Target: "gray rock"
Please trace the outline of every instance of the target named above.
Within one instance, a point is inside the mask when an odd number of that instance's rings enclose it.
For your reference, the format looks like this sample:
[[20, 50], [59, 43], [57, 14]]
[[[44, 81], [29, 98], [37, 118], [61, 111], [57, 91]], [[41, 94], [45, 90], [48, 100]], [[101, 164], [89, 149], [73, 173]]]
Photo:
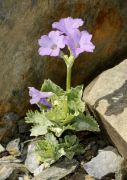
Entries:
[[113, 142], [116, 146], [117, 147], [119, 152], [126, 158], [127, 156], [127, 104], [127, 68], [126, 70], [127, 64], [127, 59], [113, 68], [106, 71], [99, 75], [94, 81], [90, 83], [86, 89], [85, 89], [83, 98], [89, 108], [96, 118], [100, 120], [102, 126], [108, 134]]
[[29, 176], [25, 175], [22, 177], [18, 177], [18, 180], [30, 180], [31, 178]]
[[22, 161], [22, 160], [11, 155], [7, 156], [3, 156], [1, 159], [0, 157], [0, 164], [7, 163], [21, 163]]
[[18, 180], [19, 174], [28, 174], [28, 170], [23, 166], [25, 165], [14, 163], [3, 163], [1, 164], [0, 165], [0, 180], [7, 180], [5, 179], [12, 180]]
[[37, 157], [35, 149], [35, 147], [34, 143], [30, 143], [28, 146], [27, 156], [25, 161], [25, 165], [30, 172], [33, 173], [34, 173], [34, 172], [38, 167], [39, 169], [39, 165], [40, 165], [38, 160]]
[[96, 0], [92, 1], [86, 0], [60, 1], [62, 0], [33, 0], [29, 1], [25, 0], [20, 1], [18, 0], [0, 0], [0, 96], [0, 115], [12, 111], [24, 115], [29, 106], [28, 86], [35, 86], [36, 88], [40, 88], [44, 78], [50, 78], [55, 82], [63, 86], [63, 82], [65, 82], [65, 65], [60, 58], [40, 57], [38, 54], [38, 39], [43, 34], [47, 34], [51, 29], [51, 24], [61, 18], [70, 16], [75, 17], [81, 17], [85, 22], [86, 29], [93, 34], [93, 41], [96, 47], [95, 53], [85, 53], [80, 56], [73, 70], [73, 74], [72, 85], [88, 82], [100, 72], [105, 69], [110, 65], [116, 64], [123, 56], [127, 55], [127, 18], [126, 14], [127, 10], [127, 1], [116, 0], [118, 1], [110, 0], [102, 0], [104, 1]]
[[20, 146], [20, 139], [18, 138], [16, 139], [15, 139], [11, 141], [7, 144], [6, 150], [8, 151], [10, 155], [16, 156], [20, 156], [21, 155]]
[[4, 152], [5, 150], [5, 149], [0, 143], [0, 153]]
[[123, 160], [123, 159], [118, 153], [116, 149], [110, 146], [109, 146], [102, 150], [99, 150], [99, 152], [97, 156], [93, 158], [92, 159], [92, 160], [88, 162], [83, 165], [85, 170], [86, 170], [88, 174], [98, 179], [100, 179], [104, 176], [110, 173], [114, 173], [118, 171], [120, 168], [121, 164]]
[[65, 160], [61, 162], [59, 162], [44, 170], [38, 175], [31, 180], [50, 180], [48, 179], [53, 180], [59, 180], [64, 177], [73, 172], [74, 172], [74, 171], [78, 165], [78, 162], [75, 160]]
[[5, 180], [10, 177], [10, 176], [13, 172], [14, 168], [12, 167], [8, 167], [6, 166], [0, 165], [0, 180]]

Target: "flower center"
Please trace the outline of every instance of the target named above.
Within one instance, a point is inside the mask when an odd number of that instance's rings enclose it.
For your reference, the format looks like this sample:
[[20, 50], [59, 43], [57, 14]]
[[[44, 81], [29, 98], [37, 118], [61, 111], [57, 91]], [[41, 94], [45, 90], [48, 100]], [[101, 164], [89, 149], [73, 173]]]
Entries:
[[51, 47], [52, 50], [55, 50], [57, 47], [56, 43], [55, 45], [54, 43]]

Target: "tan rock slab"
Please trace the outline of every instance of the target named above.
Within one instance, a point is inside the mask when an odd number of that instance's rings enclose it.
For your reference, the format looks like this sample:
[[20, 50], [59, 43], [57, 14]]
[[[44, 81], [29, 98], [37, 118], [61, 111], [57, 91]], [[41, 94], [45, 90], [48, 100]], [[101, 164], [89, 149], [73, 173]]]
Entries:
[[83, 99], [94, 114], [98, 120], [98, 118], [99, 118], [111, 139], [112, 141], [116, 146], [121, 154], [126, 158], [127, 158], [127, 59], [121, 63], [113, 68], [108, 70], [104, 72], [100, 75], [90, 84], [88, 86], [85, 90]]

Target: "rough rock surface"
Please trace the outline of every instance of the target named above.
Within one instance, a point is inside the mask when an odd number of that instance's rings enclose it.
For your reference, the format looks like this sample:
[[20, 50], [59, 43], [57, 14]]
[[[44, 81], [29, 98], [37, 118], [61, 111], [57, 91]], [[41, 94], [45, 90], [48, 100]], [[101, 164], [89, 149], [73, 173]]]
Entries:
[[116, 146], [121, 154], [126, 158], [127, 156], [127, 59], [121, 63], [113, 68], [108, 70], [104, 72], [100, 75], [85, 89], [83, 98], [84, 100], [87, 104], [89, 108], [100, 121], [103, 125], [105, 129], [110, 137], [112, 141]]
[[126, 14], [127, 8], [127, 1], [116, 0], [118, 1], [110, 0], [102, 0], [104, 1], [96, 0], [92, 1], [84, 0], [75, 0], [71, 1], [65, 0], [27, 0], [29, 1], [23, 0], [22, 1], [16, 0], [0, 0], [0, 96], [0, 115], [10, 111], [17, 112], [20, 114], [24, 114], [28, 108], [28, 86], [34, 86], [39, 88], [44, 78], [50, 78], [55, 82], [63, 86], [65, 79], [65, 64], [59, 59], [49, 58], [52, 59], [47, 61], [48, 57], [39, 57], [37, 51], [38, 47], [37, 42], [38, 38], [43, 34], [48, 33], [51, 29], [51, 24], [55, 21], [61, 18], [70, 16], [84, 18], [87, 30], [93, 34], [93, 42], [97, 48], [93, 54], [87, 53], [82, 54], [77, 61], [73, 69], [73, 85], [79, 84], [87, 81], [87, 82], [102, 70], [118, 62], [120, 58], [127, 55], [127, 18]]

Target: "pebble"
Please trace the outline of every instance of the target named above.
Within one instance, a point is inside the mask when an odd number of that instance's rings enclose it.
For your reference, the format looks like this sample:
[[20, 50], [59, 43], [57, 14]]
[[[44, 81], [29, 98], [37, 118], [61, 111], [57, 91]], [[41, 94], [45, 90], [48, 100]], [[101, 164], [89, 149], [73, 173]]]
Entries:
[[8, 151], [10, 155], [16, 156], [20, 156], [21, 155], [20, 146], [20, 139], [18, 138], [16, 139], [15, 139], [11, 141], [7, 144], [6, 150]]

